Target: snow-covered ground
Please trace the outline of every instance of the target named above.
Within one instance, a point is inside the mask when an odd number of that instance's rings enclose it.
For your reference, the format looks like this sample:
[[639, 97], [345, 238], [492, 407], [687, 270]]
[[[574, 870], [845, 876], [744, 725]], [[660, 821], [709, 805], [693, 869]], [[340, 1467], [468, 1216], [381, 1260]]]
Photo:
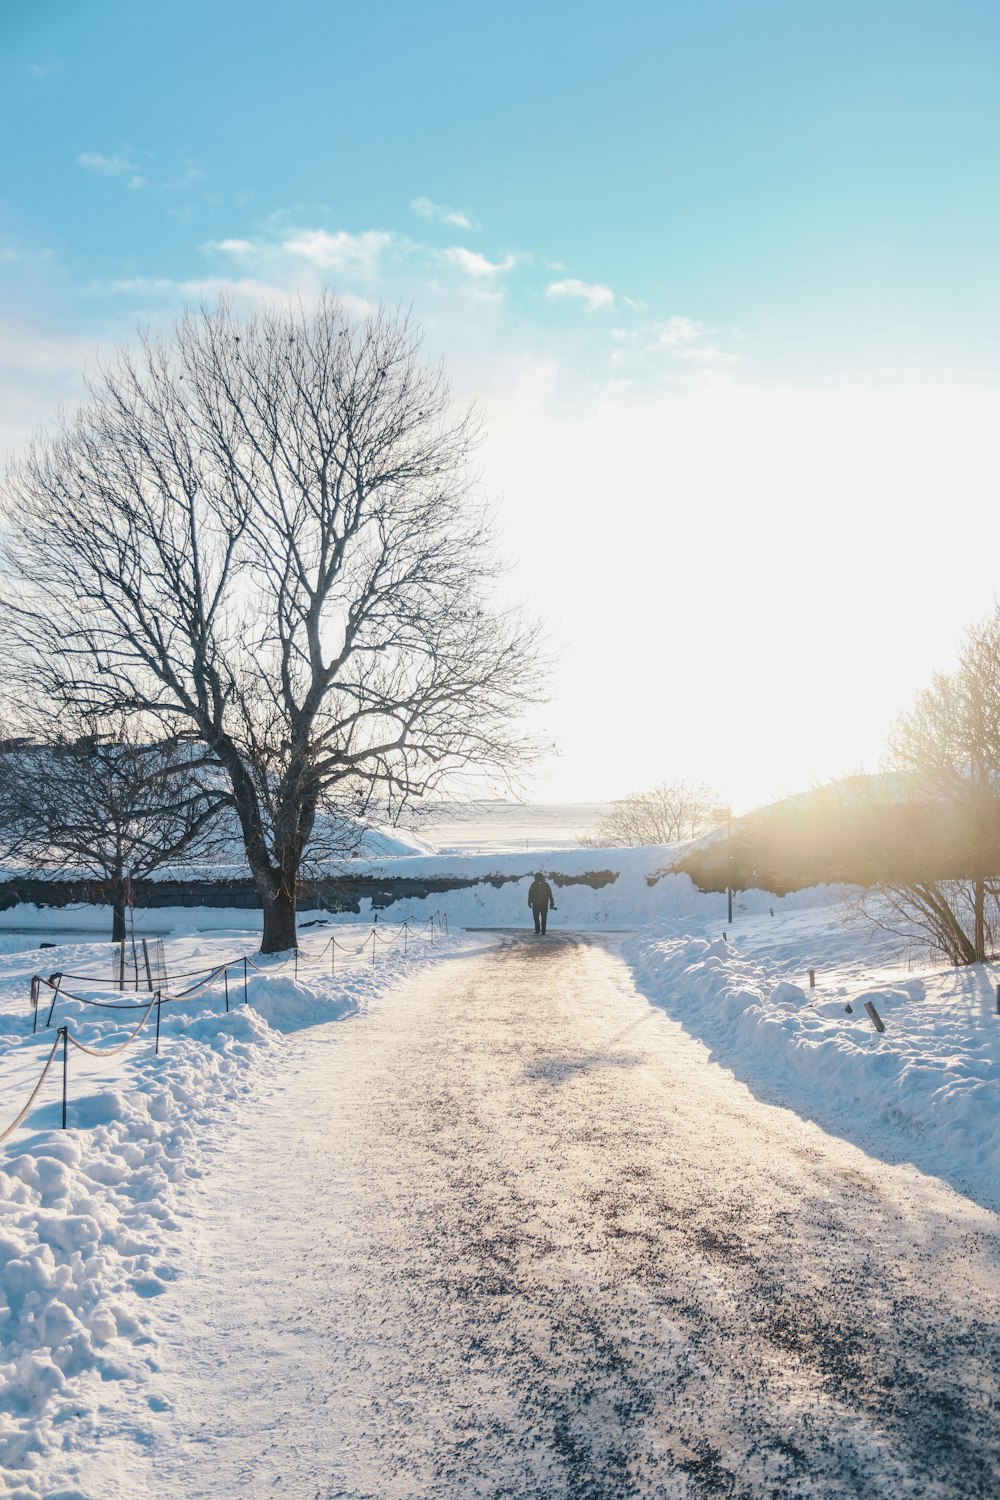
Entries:
[[[713, 1057], [762, 1096], [790, 1106], [797, 1113], [891, 1161], [909, 1161], [995, 1211], [1000, 1211], [1000, 1020], [995, 999], [1000, 963], [957, 969], [908, 957], [897, 940], [852, 923], [849, 907], [832, 887], [824, 904], [800, 911], [738, 912], [725, 941], [718, 918], [676, 920], [665, 930], [646, 930], [627, 939], [623, 953], [635, 970], [640, 989], [710, 1047]], [[879, 1034], [864, 1005], [871, 1002], [886, 1029]]]
[[[993, 1210], [1000, 1210], [1000, 1028], [994, 997], [1000, 964], [959, 971], [906, 957], [898, 942], [848, 923], [845, 893], [833, 887], [777, 899], [765, 893], [741, 893], [728, 932], [724, 896], [699, 894], [685, 876], [654, 879], [667, 850], [399, 856], [370, 863], [374, 872], [473, 879], [472, 887], [396, 904], [381, 914], [373, 964], [369, 906], [357, 920], [305, 917], [299, 978], [288, 961], [249, 971], [249, 1005], [243, 1005], [242, 967], [230, 969], [228, 1015], [222, 978], [161, 1013], [161, 1055], [154, 1055], [153, 1013], [132, 1045], [112, 1057], [69, 1052], [68, 1131], [60, 1130], [61, 1053], [24, 1122], [0, 1148], [0, 1479], [19, 1500], [52, 1494], [51, 1475], [71, 1473], [73, 1450], [96, 1444], [114, 1382], [127, 1381], [157, 1409], [155, 1299], [181, 1268], [185, 1182], [208, 1171], [262, 1086], [279, 1078], [288, 1033], [356, 1014], [415, 965], [478, 945], [459, 929], [527, 926], [526, 890], [534, 868], [566, 875], [609, 869], [616, 878], [599, 889], [557, 883], [553, 928], [625, 932], [621, 948], [646, 996], [708, 1045], [714, 1058], [761, 1095], [891, 1161], [909, 1161]], [[54, 1029], [31, 1033], [30, 978], [35, 971], [108, 974], [107, 912], [16, 908], [0, 916], [0, 1133], [21, 1108], [53, 1047]], [[259, 914], [162, 908], [145, 914], [141, 931], [164, 934], [171, 975], [202, 969], [257, 948]], [[143, 1013], [100, 1011], [59, 995], [52, 1020], [86, 1044], [109, 1050], [124, 1041]], [[451, 936], [407, 936], [408, 953], [389, 939], [406, 917], [418, 932], [434, 911], [448, 915]], [[887, 1029], [877, 1034], [863, 1005], [873, 1002]], [[341, 941], [330, 973], [330, 933]], [[63, 981], [75, 993], [88, 993], [82, 981]], [[108, 997], [108, 986], [96, 981], [92, 994]], [[64, 1500], [85, 1494], [63, 1486]]]
[[[0, 956], [0, 1133], [28, 1099], [63, 1025], [79, 1043], [105, 1051], [97, 1057], [69, 1047], [67, 1131], [61, 1126], [62, 1048], [26, 1118], [0, 1148], [0, 1486], [17, 1499], [53, 1495], [53, 1474], [72, 1472], [72, 1451], [96, 1445], [115, 1381], [147, 1389], [149, 1409], [156, 1410], [156, 1334], [150, 1304], [179, 1273], [184, 1183], [203, 1174], [261, 1085], [279, 1069], [287, 1033], [355, 1014], [416, 966], [472, 945], [429, 929], [407, 934], [406, 948], [387, 923], [373, 947], [368, 927], [339, 926], [333, 974], [327, 932], [304, 932], [297, 980], [292, 962], [261, 961], [264, 970], [249, 969], [245, 1005], [242, 963], [229, 970], [229, 1013], [224, 978], [161, 1010], [160, 1055], [155, 1050], [155, 1008], [130, 1046], [110, 1056], [141, 1020], [145, 1010], [114, 1013], [59, 995], [47, 1028], [49, 991], [43, 996], [38, 1032], [33, 1036], [29, 980], [38, 970], [97, 975], [96, 982], [62, 981], [73, 993], [145, 1005], [146, 996], [114, 996], [101, 978], [110, 968], [109, 944], [85, 941], [42, 950], [34, 946]], [[235, 926], [238, 914], [213, 912], [217, 930], [174, 936], [165, 945], [171, 975], [202, 970], [257, 948], [259, 932]], [[105, 913], [71, 913], [83, 926]], [[51, 914], [39, 914], [42, 930], [51, 930]], [[62, 1486], [62, 1500], [83, 1493]], [[116, 1494], [129, 1495], [127, 1476]], [[190, 983], [177, 977], [171, 991]]]

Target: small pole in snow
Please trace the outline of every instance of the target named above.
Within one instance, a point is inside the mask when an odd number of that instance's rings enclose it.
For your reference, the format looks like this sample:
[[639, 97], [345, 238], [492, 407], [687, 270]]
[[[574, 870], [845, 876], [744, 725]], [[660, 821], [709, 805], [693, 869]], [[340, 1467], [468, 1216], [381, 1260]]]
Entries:
[[772, 906], [769, 910], [770, 917], [773, 918], [774, 916], [774, 910]]
[[997, 983], [996, 988], [996, 1011], [997, 1015], [1000, 1015], [1000, 983]]
[[723, 930], [722, 937], [724, 942], [728, 942], [727, 931]]
[[376, 960], [376, 934], [373, 927], [372, 940], [372, 964], [374, 967]]
[[879, 1034], [884, 1033], [886, 1028], [873, 1003], [869, 1001], [865, 1001], [864, 1006], [875, 1029]]
[[229, 1000], [228, 969], [224, 969], [225, 1000], [226, 1012], [228, 1014], [230, 1009]]
[[403, 928], [404, 946], [404, 956], [407, 954], [408, 948], [407, 944], [408, 940], [408, 925], [404, 922]]
[[809, 976], [809, 988], [815, 988], [815, 969], [810, 968], [808, 972]]
[[159, 1055], [160, 1026], [161, 1010], [161, 991], [157, 991], [156, 998], [157, 1013], [156, 1014], [156, 1027], [155, 1054]]
[[294, 978], [297, 983], [298, 977], [298, 965], [299, 955], [297, 945], [294, 951]]
[[67, 1129], [67, 1105], [68, 1083], [68, 1027], [59, 1028], [63, 1044], [63, 1067], [62, 1090], [62, 1129]]
[[[33, 1023], [32, 1034], [36, 1034], [39, 998], [40, 982], [40, 977], [36, 975], [31, 978], [31, 1002], [33, 1009]], [[998, 994], [1000, 994], [1000, 986], [998, 986]]]
[[335, 963], [336, 941], [335, 937], [331, 937], [331, 976], [335, 976]]
[[248, 960], [245, 954], [243, 958], [244, 976], [244, 1004], [248, 1004], [247, 972], [248, 966]]

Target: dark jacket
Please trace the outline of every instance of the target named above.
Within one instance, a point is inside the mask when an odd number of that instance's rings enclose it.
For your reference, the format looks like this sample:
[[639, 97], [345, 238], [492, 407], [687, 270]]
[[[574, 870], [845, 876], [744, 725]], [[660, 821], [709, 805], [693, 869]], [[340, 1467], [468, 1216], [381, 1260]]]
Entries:
[[547, 910], [550, 906], [554, 911], [556, 908], [552, 890], [548, 883], [545, 879], [534, 878], [528, 892], [528, 904], [532, 909]]

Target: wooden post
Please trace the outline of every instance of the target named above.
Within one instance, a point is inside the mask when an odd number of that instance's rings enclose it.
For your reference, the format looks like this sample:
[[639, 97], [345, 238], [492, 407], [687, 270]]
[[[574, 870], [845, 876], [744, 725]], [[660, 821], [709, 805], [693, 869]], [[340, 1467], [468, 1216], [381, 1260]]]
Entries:
[[864, 1005], [873, 1025], [878, 1033], [884, 1033], [886, 1028], [874, 1005], [871, 1001], [865, 1001]]
[[147, 979], [148, 987], [151, 991], [153, 988], [153, 982], [148, 944], [147, 938], [143, 937], [142, 942], [143, 956]]
[[815, 970], [811, 968], [808, 972], [809, 976], [809, 985], [810, 989], [815, 988]]

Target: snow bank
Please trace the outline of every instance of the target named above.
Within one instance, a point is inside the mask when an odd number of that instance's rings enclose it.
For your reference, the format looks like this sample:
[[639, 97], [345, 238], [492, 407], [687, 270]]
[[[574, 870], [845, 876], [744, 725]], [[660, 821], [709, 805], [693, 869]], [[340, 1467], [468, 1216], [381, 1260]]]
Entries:
[[[958, 970], [929, 966], [911, 971], [890, 959], [885, 939], [845, 926], [842, 910], [831, 906], [810, 912], [740, 920], [728, 941], [704, 928], [701, 935], [639, 933], [623, 945], [643, 992], [709, 1045], [714, 1055], [754, 1089], [891, 1160], [904, 1160], [945, 1179], [989, 1208], [1000, 1209], [1000, 1018], [993, 1012], [997, 965]], [[871, 1001], [887, 1029], [880, 1036], [864, 1008]], [[808, 969], [816, 969], [816, 988], [809, 989]]]
[[[155, 1055], [151, 1022], [128, 1049], [114, 1058], [94, 1058], [70, 1050], [69, 1131], [60, 1130], [61, 1068], [58, 1062], [24, 1125], [0, 1148], [0, 1490], [20, 1500], [51, 1494], [53, 1469], [73, 1477], [73, 1452], [91, 1450], [114, 1407], [115, 1382], [125, 1379], [149, 1390], [150, 1411], [163, 1408], [151, 1385], [158, 1363], [147, 1306], [182, 1270], [171, 1237], [183, 1213], [180, 1193], [187, 1178], [202, 1175], [208, 1155], [218, 1150], [218, 1129], [271, 1074], [291, 1031], [351, 1015], [417, 963], [462, 949], [461, 939], [411, 940], [408, 955], [384, 945], [372, 967], [369, 949], [354, 959], [339, 953], [336, 978], [323, 965], [301, 966], [297, 982], [286, 963], [249, 979], [249, 1005], [241, 1005], [243, 980], [230, 980], [231, 1012], [226, 1014], [224, 984], [216, 981], [204, 994], [162, 1009], [160, 1056]], [[0, 1131], [27, 1096], [52, 1045], [54, 1029], [32, 1036], [27, 981], [42, 956], [48, 968], [102, 973], [110, 951], [106, 944], [79, 944], [39, 953], [37, 949], [0, 957]], [[138, 1015], [102, 1011], [59, 997], [53, 1020], [88, 1045], [109, 1049], [128, 1035]], [[246, 931], [240, 943], [211, 936], [167, 944], [173, 970], [196, 968], [252, 946]], [[62, 1488], [66, 1500], [90, 1500], [82, 1488]], [[323, 944], [318, 936], [303, 945], [318, 950]]]
[[[384, 920], [423, 919], [435, 909], [446, 913], [452, 925], [473, 928], [524, 926], [529, 920], [527, 892], [535, 871], [541, 871], [552, 884], [558, 910], [549, 925], [565, 929], [622, 930], [653, 923], [680, 922], [688, 928], [704, 919], [722, 923], [728, 910], [725, 894], [700, 892], [686, 874], [662, 874], [677, 852], [675, 845], [617, 849], [557, 849], [516, 854], [416, 857], [352, 862], [351, 873], [387, 880], [445, 881], [456, 880], [475, 882], [460, 889], [432, 890], [426, 897], [395, 900], [383, 912]], [[762, 891], [739, 892], [738, 908], [741, 912], [792, 911], [842, 900], [842, 888], [819, 887], [780, 898]], [[361, 915], [370, 918], [374, 909], [368, 900], [362, 902]], [[600, 884], [572, 883], [587, 875], [599, 878]]]

